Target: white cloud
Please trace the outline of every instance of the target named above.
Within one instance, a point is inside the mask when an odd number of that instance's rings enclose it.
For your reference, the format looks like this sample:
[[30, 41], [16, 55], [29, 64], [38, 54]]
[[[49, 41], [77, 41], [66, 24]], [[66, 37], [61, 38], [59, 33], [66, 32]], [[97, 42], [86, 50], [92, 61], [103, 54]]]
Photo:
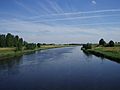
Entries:
[[116, 16], [120, 16], [120, 14], [112, 15], [113, 14], [109, 15], [97, 15], [85, 16], [80, 16], [74, 17], [62, 18], [57, 18], [53, 19], [55, 18], [49, 19], [47, 19], [39, 21], [36, 20], [35, 22], [41, 22], [50, 21], [54, 21], [67, 20], [72, 20], [81, 19], [85, 19], [96, 18], [109, 17], [113, 16], [111, 17]]
[[28, 11], [28, 12], [33, 13], [36, 15], [37, 15], [41, 14], [39, 13], [35, 10], [31, 8], [29, 8], [31, 7], [27, 5], [22, 3], [23, 2], [17, 1], [19, 0], [14, 0], [16, 4]]
[[94, 4], [97, 4], [95, 0], [93, 0], [92, 3], [92, 4], [96, 5]]
[[73, 16], [77, 15], [86, 14], [98, 14], [96, 13], [100, 14], [98, 13], [104, 13], [102, 14], [107, 13], [112, 12], [110, 13], [115, 12], [120, 12], [120, 9], [108, 9], [106, 10], [100, 10], [94, 11], [80, 12], [76, 12], [62, 13], [57, 13], [45, 15], [34, 16], [32, 17], [27, 17], [30, 19], [35, 19], [48, 16], [50, 17], [55, 16], [62, 16], [67, 15], [70, 16], [68, 15], [72, 16], [73, 14]]
[[47, 0], [47, 1], [52, 9], [55, 11], [57, 12], [55, 13], [64, 13], [64, 11], [58, 4], [55, 0], [54, 1], [50, 0]]
[[[116, 24], [116, 23], [120, 24], [120, 22], [110, 22], [108, 23], [106, 18], [109, 17], [113, 17], [120, 16], [120, 9], [115, 9], [99, 10], [95, 11], [75, 12], [67, 12], [63, 11], [66, 10], [55, 1], [57, 0], [45, 0], [46, 3], [39, 1], [36, 5], [32, 5], [32, 7], [28, 6], [31, 5], [27, 3], [23, 3], [23, 2], [19, 0], [15, 0], [16, 4], [24, 9], [30, 13], [36, 15], [31, 17], [31, 15], [26, 17], [27, 16], [22, 15], [14, 16], [17, 14], [13, 13], [15, 14], [12, 13], [13, 18], [17, 18], [18, 19], [6, 18], [2, 18], [2, 20], [0, 20], [0, 33], [6, 33], [10, 32], [14, 34], [16, 34], [22, 37], [27, 41], [32, 42], [53, 42], [58, 43], [77, 42], [81, 42], [79, 43], [88, 42], [97, 42], [100, 37], [109, 39], [110, 37], [107, 36], [111, 36], [111, 39], [118, 40], [119, 40], [120, 33], [120, 26], [113, 28], [116, 27], [111, 24]], [[90, 4], [91, 3], [95, 5], [96, 4], [97, 4], [96, 0], [91, 0]], [[107, 24], [105, 27], [97, 27], [100, 25], [104, 25], [102, 24]], [[10, 13], [7, 13], [6, 11], [5, 15], [6, 15], [8, 18]], [[33, 7], [35, 6], [39, 6], [37, 9]], [[106, 17], [105, 20], [102, 21], [102, 20], [105, 16]], [[83, 23], [83, 24], [82, 24], [78, 22], [77, 21], [78, 20]], [[94, 19], [92, 20], [94, 21], [89, 21], [88, 19]], [[4, 15], [3, 11], [2, 13], [1, 11], [0, 14], [2, 14]], [[3, 19], [7, 19], [3, 21], [2, 22]], [[70, 22], [68, 21], [67, 20], [71, 20]], [[88, 20], [88, 22], [83, 22], [86, 21]], [[107, 27], [106, 26], [110, 26], [109, 28]], [[52, 24], [53, 22], [53, 26], [51, 26]], [[76, 21], [77, 23], [77, 25], [76, 26]], [[73, 4], [72, 2], [71, 5]], [[69, 4], [68, 7], [70, 6]], [[40, 12], [42, 11], [43, 13]], [[94, 20], [95, 17], [95, 22]], [[107, 22], [102, 22], [105, 21]], [[61, 24], [62, 22], [62, 26]]]
[[64, 26], [60, 27], [62, 26], [55, 25], [54, 27], [52, 26], [40, 23], [36, 23], [32, 22], [17, 20], [8, 20], [4, 21], [0, 21], [0, 33], [6, 33], [11, 32], [11, 33], [19, 35], [19, 36], [24, 38], [26, 41], [33, 42], [42, 42], [53, 43], [51, 42], [59, 43], [63, 43], [78, 42], [82, 43], [87, 42], [97, 42], [100, 37], [105, 38], [110, 39], [106, 37], [111, 36], [111, 39], [115, 40], [119, 40], [119, 38], [116, 38], [120, 36], [119, 29], [120, 31], [120, 27], [116, 28], [112, 27], [113, 28], [109, 27], [103, 27], [105, 28], [99, 27], [92, 27], [90, 28], [86, 27], [82, 28], [80, 27]]

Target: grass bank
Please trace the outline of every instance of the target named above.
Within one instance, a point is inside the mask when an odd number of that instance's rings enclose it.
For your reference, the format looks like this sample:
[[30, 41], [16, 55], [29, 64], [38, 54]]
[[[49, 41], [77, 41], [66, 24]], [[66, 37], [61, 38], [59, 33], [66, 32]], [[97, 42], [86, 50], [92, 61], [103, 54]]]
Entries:
[[84, 51], [95, 55], [100, 57], [107, 58], [113, 60], [114, 60], [120, 63], [120, 47], [119, 46], [117, 47], [118, 46], [112, 47], [103, 47], [99, 46], [97, 47], [93, 45], [92, 48], [93, 49], [86, 49], [88, 50], [83, 49]]
[[15, 48], [0, 48], [0, 60], [11, 59], [12, 58], [19, 57], [25, 54], [29, 54], [35, 52], [36, 51], [48, 49], [56, 48], [69, 47], [74, 45], [43, 45], [39, 48], [37, 48], [33, 50], [27, 50], [19, 51], [15, 52]]

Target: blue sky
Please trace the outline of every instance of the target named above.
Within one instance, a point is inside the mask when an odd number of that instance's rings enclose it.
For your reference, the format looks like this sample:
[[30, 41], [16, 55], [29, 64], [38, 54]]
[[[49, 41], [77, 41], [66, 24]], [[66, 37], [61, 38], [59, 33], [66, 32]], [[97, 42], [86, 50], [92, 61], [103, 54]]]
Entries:
[[9, 32], [24, 38], [24, 39], [29, 42], [33, 42], [60, 43], [80, 43], [93, 42], [91, 43], [98, 42], [99, 38], [103, 38], [107, 41], [111, 40], [111, 39], [115, 41], [119, 41], [120, 31], [120, 0], [0, 0], [0, 34], [5, 34]]

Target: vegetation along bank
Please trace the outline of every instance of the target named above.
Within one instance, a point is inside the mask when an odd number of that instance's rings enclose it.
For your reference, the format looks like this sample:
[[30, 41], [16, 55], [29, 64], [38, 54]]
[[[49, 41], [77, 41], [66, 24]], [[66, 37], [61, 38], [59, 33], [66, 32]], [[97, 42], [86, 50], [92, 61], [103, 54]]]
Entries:
[[51, 44], [41, 43], [43, 44], [39, 43], [29, 43], [23, 40], [23, 38], [20, 38], [17, 34], [16, 36], [11, 34], [11, 33], [6, 34], [8, 35], [0, 34], [0, 60], [14, 58], [14, 57], [18, 57], [24, 54], [26, 54], [37, 51], [38, 50], [48, 49], [55, 48], [59, 48], [64, 47], [73, 46], [73, 44]]
[[115, 42], [111, 40], [107, 43], [103, 40], [105, 39], [101, 39], [99, 42], [99, 44], [94, 44], [86, 43], [88, 44], [83, 44], [83, 47], [81, 49], [85, 52], [90, 53], [88, 54], [93, 54], [100, 57], [105, 58], [106, 58], [117, 61], [118, 62], [120, 62], [120, 42]]

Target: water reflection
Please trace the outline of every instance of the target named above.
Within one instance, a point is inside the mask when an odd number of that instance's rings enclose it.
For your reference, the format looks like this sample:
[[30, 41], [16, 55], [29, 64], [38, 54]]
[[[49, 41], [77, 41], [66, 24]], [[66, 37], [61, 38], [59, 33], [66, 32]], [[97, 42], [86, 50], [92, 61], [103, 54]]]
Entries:
[[[90, 58], [94, 55], [86, 51], [83, 51], [84, 54], [89, 58]], [[95, 56], [96, 56], [100, 58], [101, 58], [103, 64], [104, 60], [106, 60], [106, 58], [103, 56], [95, 54]], [[120, 60], [114, 59], [107, 59], [108, 60], [112, 60], [110, 61], [117, 62], [119, 64], [120, 64]]]
[[9, 69], [14, 68], [14, 67], [19, 65], [22, 61], [22, 59], [21, 58], [23, 57], [20, 57], [15, 59], [2, 60], [0, 62], [0, 70]]
[[90, 54], [84, 52], [84, 54], [80, 49], [80, 47], [71, 47], [67, 48], [63, 48], [55, 49], [40, 51], [27, 55], [23, 55], [22, 57], [10, 60], [8, 60], [0, 61], [0, 90], [115, 90], [113, 89], [118, 90], [120, 89], [119, 82], [120, 84], [120, 65], [106, 59], [102, 59]]

